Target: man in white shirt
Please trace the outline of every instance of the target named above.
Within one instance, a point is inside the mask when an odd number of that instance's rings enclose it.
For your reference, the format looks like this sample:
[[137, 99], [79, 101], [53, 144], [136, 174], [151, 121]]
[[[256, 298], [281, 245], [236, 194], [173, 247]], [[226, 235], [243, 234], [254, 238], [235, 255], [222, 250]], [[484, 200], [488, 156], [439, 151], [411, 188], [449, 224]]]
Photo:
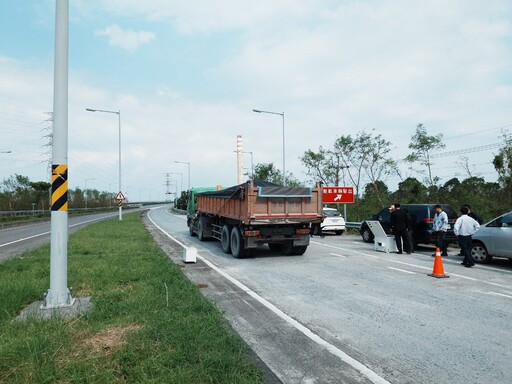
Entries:
[[433, 229], [437, 235], [437, 246], [441, 252], [441, 256], [447, 256], [447, 244], [445, 240], [445, 236], [447, 231], [450, 227], [447, 214], [442, 209], [441, 205], [437, 204], [435, 207], [436, 213], [433, 219]]
[[474, 266], [475, 262], [470, 253], [472, 242], [472, 236], [480, 226], [478, 222], [472, 218], [468, 216], [469, 209], [464, 206], [460, 209], [461, 215], [455, 223], [454, 228], [454, 232], [458, 239], [461, 250], [464, 256], [464, 260], [461, 264], [468, 268]]

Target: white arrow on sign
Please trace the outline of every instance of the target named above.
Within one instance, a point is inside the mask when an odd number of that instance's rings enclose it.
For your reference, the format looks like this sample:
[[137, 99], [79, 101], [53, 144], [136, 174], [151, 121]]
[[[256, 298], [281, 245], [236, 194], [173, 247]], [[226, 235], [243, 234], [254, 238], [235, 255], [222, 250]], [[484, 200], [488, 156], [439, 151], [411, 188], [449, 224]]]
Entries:
[[342, 194], [338, 194], [334, 199], [334, 201], [338, 201], [342, 199]]

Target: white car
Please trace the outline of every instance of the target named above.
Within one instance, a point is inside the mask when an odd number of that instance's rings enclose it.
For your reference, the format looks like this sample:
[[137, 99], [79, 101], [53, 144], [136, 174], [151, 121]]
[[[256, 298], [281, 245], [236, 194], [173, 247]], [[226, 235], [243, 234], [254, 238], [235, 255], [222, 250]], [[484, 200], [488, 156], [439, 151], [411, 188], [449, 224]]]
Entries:
[[326, 232], [333, 231], [337, 235], [342, 235], [345, 230], [345, 220], [341, 214], [335, 209], [331, 208], [323, 208], [324, 219], [321, 225], [322, 232]]
[[512, 259], [512, 212], [509, 212], [481, 226], [472, 237], [473, 242], [472, 243], [471, 254], [475, 261], [481, 263], [486, 263], [490, 262], [493, 256], [500, 257], [504, 257]]

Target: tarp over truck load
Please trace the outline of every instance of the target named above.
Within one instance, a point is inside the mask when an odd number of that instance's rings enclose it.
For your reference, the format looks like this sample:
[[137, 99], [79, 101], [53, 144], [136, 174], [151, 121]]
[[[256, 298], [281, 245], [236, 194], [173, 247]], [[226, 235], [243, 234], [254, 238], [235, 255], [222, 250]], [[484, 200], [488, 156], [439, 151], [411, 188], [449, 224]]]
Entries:
[[240, 221], [245, 224], [253, 224], [307, 222], [320, 222], [322, 218], [322, 191], [319, 184], [315, 188], [303, 187], [286, 187], [265, 181], [255, 180], [250, 180], [245, 183], [220, 190], [197, 193], [197, 211], [215, 216], [221, 216]]

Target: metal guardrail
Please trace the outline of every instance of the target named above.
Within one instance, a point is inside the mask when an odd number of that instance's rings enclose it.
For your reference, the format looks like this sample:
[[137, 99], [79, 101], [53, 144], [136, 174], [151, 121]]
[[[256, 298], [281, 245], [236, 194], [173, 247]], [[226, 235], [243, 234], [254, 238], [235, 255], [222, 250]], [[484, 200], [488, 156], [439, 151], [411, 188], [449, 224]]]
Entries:
[[[24, 216], [31, 216], [44, 215], [44, 214], [48, 215], [52, 212], [49, 210], [18, 210], [14, 211], [0, 211], [0, 217]], [[68, 212], [91, 212], [117, 209], [117, 206], [111, 206], [113, 207], [108, 207], [86, 208], [88, 209], [82, 208], [74, 208], [68, 209]], [[134, 206], [126, 205], [123, 207], [126, 209], [130, 208], [134, 208]]]
[[362, 222], [346, 222], [345, 224], [346, 228], [352, 229], [356, 229], [359, 230], [362, 224]]

